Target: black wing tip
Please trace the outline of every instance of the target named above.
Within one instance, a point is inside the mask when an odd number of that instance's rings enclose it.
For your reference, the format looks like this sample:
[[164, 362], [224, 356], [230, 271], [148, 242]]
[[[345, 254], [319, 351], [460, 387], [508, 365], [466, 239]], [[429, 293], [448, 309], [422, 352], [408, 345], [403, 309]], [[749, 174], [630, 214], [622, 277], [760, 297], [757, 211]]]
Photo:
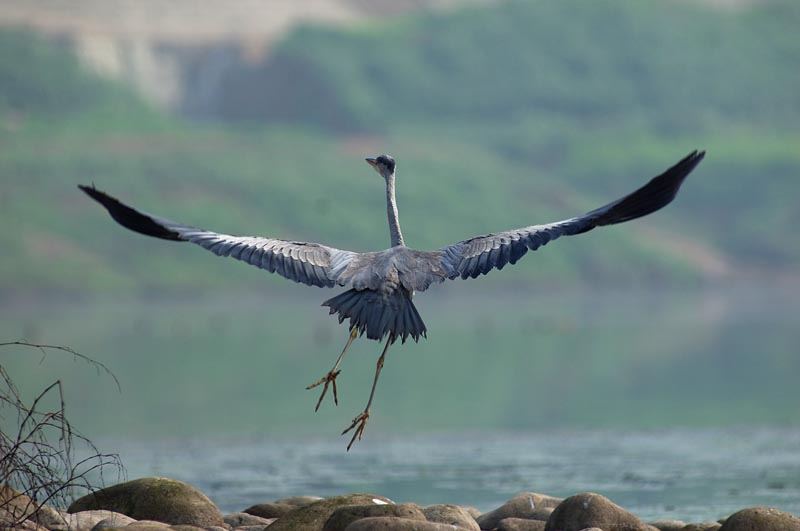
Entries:
[[106, 208], [113, 219], [123, 226], [135, 232], [158, 238], [176, 241], [182, 241], [179, 234], [160, 224], [148, 215], [138, 211], [103, 192], [97, 189], [93, 183], [91, 186], [79, 184], [78, 188]]

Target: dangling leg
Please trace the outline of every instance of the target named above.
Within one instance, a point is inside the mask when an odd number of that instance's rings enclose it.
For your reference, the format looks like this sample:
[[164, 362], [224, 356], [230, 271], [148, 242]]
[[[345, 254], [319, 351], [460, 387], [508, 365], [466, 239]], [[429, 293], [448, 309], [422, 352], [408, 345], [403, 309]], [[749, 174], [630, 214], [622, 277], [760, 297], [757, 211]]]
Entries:
[[360, 440], [363, 435], [364, 430], [370, 415], [370, 409], [379, 376], [384, 363], [385, 356], [390, 345], [394, 342], [394, 338], [390, 336], [377, 363], [375, 375], [368, 402], [364, 411], [354, 419], [352, 423], [347, 429], [342, 432], [342, 436], [355, 428], [354, 433], [347, 447], [348, 452], [357, 438]]
[[336, 378], [341, 371], [338, 368], [346, 352], [358, 334], [358, 329], [354, 327], [351, 331], [349, 338], [343, 350], [339, 356], [334, 366], [328, 374], [324, 376], [318, 381], [306, 387], [307, 391], [324, 383], [323, 389], [315, 408], [315, 412], [318, 410], [325, 395], [328, 389], [329, 384], [333, 383], [333, 392], [335, 404], [338, 406], [338, 395], [336, 383]]

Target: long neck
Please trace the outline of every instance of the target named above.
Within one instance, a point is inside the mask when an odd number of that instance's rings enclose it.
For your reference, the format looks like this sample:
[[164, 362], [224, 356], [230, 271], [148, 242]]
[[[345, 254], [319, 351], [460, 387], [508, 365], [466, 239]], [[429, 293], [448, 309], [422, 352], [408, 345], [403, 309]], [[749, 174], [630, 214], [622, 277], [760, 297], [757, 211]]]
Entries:
[[399, 245], [405, 245], [399, 223], [398, 211], [395, 194], [395, 178], [393, 174], [386, 179], [387, 212], [390, 231], [392, 248]]

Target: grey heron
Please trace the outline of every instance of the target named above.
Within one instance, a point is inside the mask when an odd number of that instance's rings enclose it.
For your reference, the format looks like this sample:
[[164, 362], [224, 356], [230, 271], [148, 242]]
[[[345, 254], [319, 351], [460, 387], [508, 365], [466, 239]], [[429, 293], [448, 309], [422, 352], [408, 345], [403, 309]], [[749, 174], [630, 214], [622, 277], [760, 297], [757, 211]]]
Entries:
[[398, 338], [404, 343], [409, 337], [417, 341], [426, 335], [427, 329], [412, 301], [414, 294], [449, 279], [472, 278], [517, 262], [529, 250], [534, 250], [561, 236], [582, 234], [600, 226], [620, 223], [644, 216], [662, 208], [673, 200], [686, 177], [703, 159], [705, 151], [693, 151], [673, 166], [637, 190], [617, 200], [583, 215], [551, 223], [473, 237], [433, 251], [422, 251], [406, 247], [400, 227], [395, 192], [396, 162], [391, 156], [383, 155], [365, 160], [385, 180], [386, 200], [391, 246], [383, 251], [359, 253], [319, 244], [262, 237], [243, 237], [214, 232], [179, 223], [132, 208], [90, 185], [78, 187], [106, 208], [113, 219], [128, 229], [150, 236], [170, 240], [192, 242], [220, 256], [228, 256], [303, 284], [321, 287], [346, 287], [350, 289], [322, 303], [342, 322], [347, 319], [350, 333], [344, 348], [330, 371], [307, 389], [323, 385], [315, 410], [319, 408], [331, 385], [334, 402], [338, 406], [337, 376], [341, 373], [339, 367], [349, 347], [358, 336], [365, 334], [369, 340], [386, 341], [376, 366], [374, 378], [366, 407], [341, 434], [354, 431], [346, 449], [362, 438], [370, 413], [375, 391], [388, 349]]

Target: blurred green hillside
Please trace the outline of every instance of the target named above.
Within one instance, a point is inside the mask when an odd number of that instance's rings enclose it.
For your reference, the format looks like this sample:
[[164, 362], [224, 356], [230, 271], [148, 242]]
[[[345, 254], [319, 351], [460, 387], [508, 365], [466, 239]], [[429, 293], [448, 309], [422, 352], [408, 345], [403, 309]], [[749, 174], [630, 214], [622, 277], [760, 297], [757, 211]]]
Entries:
[[398, 202], [408, 245], [433, 249], [474, 235], [569, 217], [598, 206], [636, 188], [696, 147], [710, 153], [672, 206], [645, 221], [559, 241], [485, 282], [556, 286], [568, 283], [700, 283], [731, 273], [785, 274], [800, 266], [800, 240], [787, 236], [800, 221], [797, 187], [800, 168], [800, 40], [795, 37], [800, 5], [787, 0], [727, 11], [678, 2], [566, 1], [560, 2], [507, 2], [446, 13], [383, 20], [342, 31], [310, 26], [296, 31], [259, 64], [231, 64], [225, 75], [224, 95], [208, 113], [217, 119], [197, 124], [154, 110], [129, 90], [86, 73], [64, 45], [12, 30], [0, 32], [0, 216], [6, 229], [0, 233], [0, 293], [60, 292], [70, 294], [125, 290], [153, 293], [246, 288], [257, 282], [283, 282], [246, 266], [215, 259], [205, 251], [126, 233], [74, 187], [88, 181], [147, 211], [223, 232], [316, 241], [361, 251], [388, 246], [382, 183], [362, 159], [385, 151], [398, 158]]

